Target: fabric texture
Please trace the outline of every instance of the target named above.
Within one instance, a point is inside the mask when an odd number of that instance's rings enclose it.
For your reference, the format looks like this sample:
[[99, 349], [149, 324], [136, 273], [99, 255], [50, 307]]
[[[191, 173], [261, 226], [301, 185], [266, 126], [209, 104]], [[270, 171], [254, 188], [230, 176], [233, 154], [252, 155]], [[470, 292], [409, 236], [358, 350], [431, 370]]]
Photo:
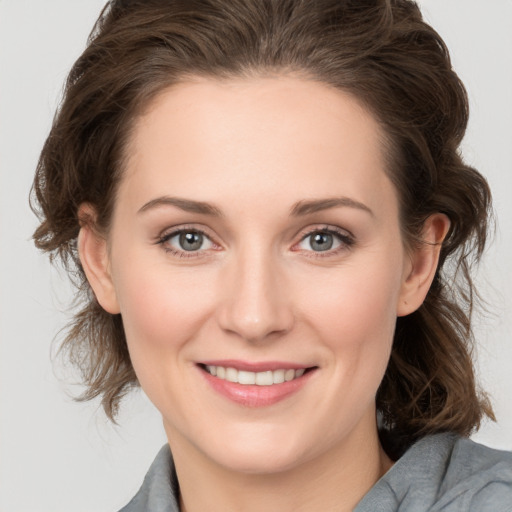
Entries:
[[178, 482], [170, 449], [168, 445], [164, 445], [158, 453], [143, 481], [141, 488], [131, 501], [118, 512], [179, 512], [179, 491]]
[[[512, 452], [494, 450], [453, 434], [439, 434], [426, 437], [414, 444], [370, 490], [359, 503], [354, 512], [512, 512]], [[179, 512], [179, 487], [170, 450], [166, 444], [160, 451], [152, 464], [138, 493], [120, 512]]]
[[354, 512], [512, 512], [512, 453], [491, 449], [468, 439], [451, 434], [440, 434], [423, 438], [411, 447], [373, 487], [360, 502]]

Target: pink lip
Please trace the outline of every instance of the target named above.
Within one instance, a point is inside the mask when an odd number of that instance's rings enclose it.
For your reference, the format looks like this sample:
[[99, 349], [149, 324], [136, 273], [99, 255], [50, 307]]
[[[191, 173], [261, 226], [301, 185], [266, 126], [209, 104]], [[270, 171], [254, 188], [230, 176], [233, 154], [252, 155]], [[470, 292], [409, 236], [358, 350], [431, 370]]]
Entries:
[[[248, 385], [244, 385], [227, 381], [213, 376], [199, 365], [198, 368], [206, 381], [214, 391], [233, 402], [248, 407], [253, 408], [266, 407], [277, 403], [287, 398], [296, 393], [306, 385], [312, 375], [316, 373], [315, 369], [309, 371], [300, 377], [290, 381], [268, 386]], [[269, 363], [254, 365], [258, 368], [263, 368], [258, 370], [248, 369], [250, 364], [243, 365], [235, 364], [228, 365], [224, 360], [221, 365], [213, 362], [203, 363], [209, 365], [230, 367], [248, 371], [261, 371], [270, 370]], [[283, 365], [280, 363], [273, 369], [289, 369], [306, 368], [305, 366]]]

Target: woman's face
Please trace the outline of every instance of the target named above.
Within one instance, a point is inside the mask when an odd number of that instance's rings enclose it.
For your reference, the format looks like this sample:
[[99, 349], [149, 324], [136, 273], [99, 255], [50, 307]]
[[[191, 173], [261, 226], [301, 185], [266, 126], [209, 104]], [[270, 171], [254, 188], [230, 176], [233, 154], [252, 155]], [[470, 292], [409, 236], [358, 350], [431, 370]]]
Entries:
[[137, 122], [129, 148], [127, 168], [119, 189], [109, 239], [109, 270], [113, 285], [112, 293], [97, 294], [106, 310], [122, 314], [130, 355], [140, 384], [162, 414], [171, 446], [177, 452], [194, 454], [239, 472], [276, 472], [329, 453], [342, 453], [375, 431], [375, 395], [388, 363], [397, 313], [403, 314], [403, 288], [411, 269], [400, 234], [397, 194], [384, 169], [382, 134], [376, 120], [350, 96], [320, 83], [285, 76], [224, 81], [200, 80], [179, 84], [160, 94]]

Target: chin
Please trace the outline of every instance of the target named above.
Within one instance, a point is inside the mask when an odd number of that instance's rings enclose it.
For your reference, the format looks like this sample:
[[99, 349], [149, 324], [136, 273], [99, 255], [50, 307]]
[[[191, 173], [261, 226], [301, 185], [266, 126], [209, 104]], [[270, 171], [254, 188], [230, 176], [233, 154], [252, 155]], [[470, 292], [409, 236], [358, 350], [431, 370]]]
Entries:
[[274, 450], [269, 449], [258, 453], [247, 452], [247, 449], [241, 453], [237, 451], [229, 454], [224, 454], [217, 458], [216, 462], [231, 471], [242, 474], [260, 475], [281, 473], [291, 470], [300, 464], [301, 460], [297, 453], [278, 453]]
[[300, 442], [300, 436], [292, 436], [296, 439], [290, 438], [288, 430], [285, 437], [279, 432], [270, 433], [261, 431], [243, 435], [236, 436], [232, 434], [219, 436], [219, 442], [209, 444], [207, 454], [215, 463], [227, 469], [238, 473], [253, 474], [273, 474], [287, 471], [302, 463], [307, 457], [304, 442]]

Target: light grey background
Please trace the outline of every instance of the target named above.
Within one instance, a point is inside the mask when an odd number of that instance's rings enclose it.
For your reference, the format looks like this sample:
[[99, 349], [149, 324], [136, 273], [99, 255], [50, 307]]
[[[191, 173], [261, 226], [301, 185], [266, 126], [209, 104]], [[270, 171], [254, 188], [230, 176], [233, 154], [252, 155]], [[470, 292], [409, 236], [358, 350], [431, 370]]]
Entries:
[[[52, 340], [65, 321], [71, 293], [63, 273], [50, 268], [45, 257], [37, 253], [29, 238], [37, 222], [28, 208], [27, 199], [38, 154], [48, 131], [66, 73], [85, 45], [86, 38], [104, 0], [0, 0], [0, 475], [0, 510], [5, 512], [116, 511], [135, 493], [152, 458], [165, 440], [159, 417], [142, 393], [136, 393], [124, 406], [117, 429], [108, 424], [96, 404], [75, 404], [65, 393], [74, 389], [61, 380], [68, 370], [51, 364]], [[467, 161], [482, 171], [492, 184], [499, 223], [496, 239], [488, 252], [479, 279], [492, 306], [489, 314], [477, 318], [480, 379], [493, 398], [499, 424], [486, 423], [475, 438], [491, 446], [512, 449], [512, 274], [511, 270], [512, 236], [512, 0], [422, 0], [423, 13], [446, 40], [456, 68], [467, 86], [472, 110], [470, 124], [463, 148]]]

